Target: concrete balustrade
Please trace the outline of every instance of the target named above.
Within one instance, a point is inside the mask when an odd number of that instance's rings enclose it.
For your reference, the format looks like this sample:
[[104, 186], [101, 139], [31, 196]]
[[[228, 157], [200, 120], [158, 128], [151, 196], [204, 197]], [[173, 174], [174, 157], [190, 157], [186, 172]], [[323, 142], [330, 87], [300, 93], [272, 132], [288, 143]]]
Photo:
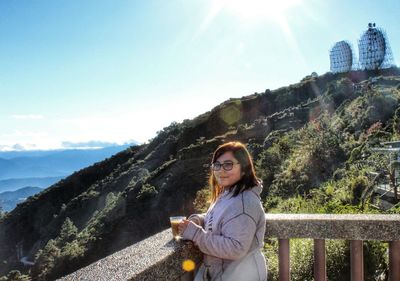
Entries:
[[384, 241], [389, 243], [389, 281], [400, 281], [400, 215], [352, 214], [342, 214], [338, 215], [328, 214], [266, 214], [266, 237], [279, 239], [279, 281], [290, 281], [290, 263], [289, 259], [290, 255], [289, 242], [289, 238], [305, 238], [314, 239], [314, 277], [315, 281], [326, 281], [325, 239], [335, 239], [350, 240], [351, 281], [364, 281], [363, 254], [362, 240], [377, 240]]
[[[308, 214], [266, 214], [266, 238], [277, 238], [279, 242], [279, 281], [290, 280], [290, 264], [289, 259], [290, 255], [289, 238], [305, 238], [314, 239], [314, 280], [319, 281], [326, 280], [325, 239], [337, 239], [350, 240], [351, 280], [356, 281], [363, 280], [363, 263], [362, 240], [377, 240], [389, 242], [389, 281], [400, 281], [400, 215], [366, 215], [362, 214], [352, 215]], [[191, 242], [180, 241], [176, 242], [171, 239], [171, 229], [166, 230], [111, 255], [60, 279], [61, 280], [139, 280], [193, 280], [194, 272], [186, 272], [182, 270], [182, 261], [189, 259], [193, 260], [196, 265], [200, 264], [202, 255]]]
[[64, 277], [58, 280], [79, 281], [116, 281], [129, 280], [133, 281], [156, 280], [161, 280], [184, 281], [193, 280], [194, 272], [185, 272], [182, 268], [183, 261], [190, 259], [198, 265], [201, 262], [202, 254], [194, 247], [192, 242], [186, 241], [181, 241], [177, 242], [172, 239], [171, 229], [168, 229], [104, 258], [90, 265]]

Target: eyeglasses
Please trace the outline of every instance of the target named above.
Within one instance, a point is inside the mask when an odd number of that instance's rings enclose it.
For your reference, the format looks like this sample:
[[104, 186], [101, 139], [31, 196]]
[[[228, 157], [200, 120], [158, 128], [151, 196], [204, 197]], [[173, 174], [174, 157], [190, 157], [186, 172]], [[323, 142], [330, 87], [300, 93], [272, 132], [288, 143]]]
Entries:
[[211, 169], [214, 171], [220, 171], [222, 166], [223, 170], [228, 171], [232, 170], [234, 165], [237, 165], [241, 163], [235, 163], [231, 161], [226, 161], [221, 164], [220, 162], [216, 162], [212, 164], [211, 165]]

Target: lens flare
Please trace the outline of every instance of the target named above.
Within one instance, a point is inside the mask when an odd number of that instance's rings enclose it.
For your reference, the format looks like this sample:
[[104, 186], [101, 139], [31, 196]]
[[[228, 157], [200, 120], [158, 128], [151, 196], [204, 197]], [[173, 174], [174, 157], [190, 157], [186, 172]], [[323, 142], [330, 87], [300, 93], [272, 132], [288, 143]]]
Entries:
[[182, 269], [185, 271], [189, 272], [194, 270], [195, 268], [195, 262], [189, 259], [185, 260], [184, 260], [182, 264]]
[[240, 110], [236, 104], [232, 104], [234, 105], [229, 105], [222, 109], [220, 113], [220, 116], [223, 121], [229, 125], [231, 125], [238, 122], [241, 119], [242, 115], [240, 111]]

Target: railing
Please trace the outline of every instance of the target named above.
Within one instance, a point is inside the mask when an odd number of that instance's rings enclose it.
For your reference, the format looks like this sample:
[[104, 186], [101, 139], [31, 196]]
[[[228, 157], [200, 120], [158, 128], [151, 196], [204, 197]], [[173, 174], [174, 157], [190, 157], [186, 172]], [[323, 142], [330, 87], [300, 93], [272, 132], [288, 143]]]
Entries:
[[[266, 238], [278, 238], [279, 244], [279, 281], [285, 281], [290, 280], [290, 258], [289, 239], [294, 238], [305, 238], [314, 239], [314, 277], [315, 281], [327, 280], [325, 256], [325, 239], [335, 239], [350, 240], [351, 281], [363, 281], [363, 240], [374, 240], [387, 241], [389, 245], [389, 281], [400, 281], [400, 215], [339, 215], [281, 214], [266, 214]], [[171, 239], [171, 231], [168, 229], [123, 250], [96, 262], [61, 279], [62, 280], [147, 280], [193, 280], [194, 272], [185, 272], [182, 268], [182, 262], [188, 259], [192, 260], [198, 265], [201, 261], [201, 253], [189, 242], [176, 242]]]
[[315, 281], [326, 281], [325, 243], [325, 239], [335, 239], [350, 240], [350, 253], [351, 281], [360, 281], [364, 280], [363, 258], [363, 251], [362, 240], [376, 240], [387, 241], [389, 244], [389, 281], [400, 281], [400, 215], [332, 215], [272, 214], [266, 214], [267, 225], [266, 237], [278, 238], [279, 242], [279, 281], [290, 281], [290, 263], [289, 258], [290, 254], [289, 243], [289, 238], [309, 238], [314, 239], [314, 277]]
[[87, 266], [75, 272], [63, 277], [58, 280], [91, 281], [121, 281], [125, 280], [138, 281], [162, 280], [181, 281], [189, 281], [194, 279], [194, 272], [185, 272], [182, 268], [182, 262], [186, 260], [192, 260], [197, 264], [201, 264], [202, 255], [193, 245], [191, 242], [187, 242], [181, 241], [177, 242], [173, 240], [171, 230], [167, 229], [148, 238]]

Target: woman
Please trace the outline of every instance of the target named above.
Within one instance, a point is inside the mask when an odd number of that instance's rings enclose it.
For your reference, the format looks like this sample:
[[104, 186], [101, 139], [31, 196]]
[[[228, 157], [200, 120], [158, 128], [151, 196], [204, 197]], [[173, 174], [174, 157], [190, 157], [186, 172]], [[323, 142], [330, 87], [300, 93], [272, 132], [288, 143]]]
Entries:
[[261, 251], [264, 242], [265, 228], [265, 214], [260, 201], [260, 195], [262, 188], [260, 180], [256, 177], [252, 160], [245, 146], [239, 142], [230, 142], [219, 146], [213, 155], [211, 166], [210, 184], [211, 188], [211, 205], [205, 215], [192, 215], [178, 226], [183, 239], [192, 240], [204, 254], [204, 259], [194, 281], [208, 280], [250, 281], [257, 280], [265, 281], [267, 277], [267, 272], [265, 259]]

